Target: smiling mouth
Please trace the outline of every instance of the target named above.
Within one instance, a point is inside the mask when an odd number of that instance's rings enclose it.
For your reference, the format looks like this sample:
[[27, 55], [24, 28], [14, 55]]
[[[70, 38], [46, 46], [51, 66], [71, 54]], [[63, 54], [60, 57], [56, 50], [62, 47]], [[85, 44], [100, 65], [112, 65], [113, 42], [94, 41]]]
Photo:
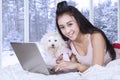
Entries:
[[73, 36], [73, 32], [70, 33], [66, 36], [71, 37]]

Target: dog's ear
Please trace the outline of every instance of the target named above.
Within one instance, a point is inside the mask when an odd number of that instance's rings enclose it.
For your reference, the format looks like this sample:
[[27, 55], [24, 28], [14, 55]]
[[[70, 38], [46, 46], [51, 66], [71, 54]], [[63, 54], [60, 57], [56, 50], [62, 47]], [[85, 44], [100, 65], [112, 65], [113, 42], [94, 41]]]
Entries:
[[46, 34], [45, 32], [44, 36], [43, 34], [41, 40], [40, 38], [40, 43], [44, 43], [46, 40], [50, 35], [51, 34], [47, 32]]
[[48, 36], [47, 32], [46, 34], [44, 34], [40, 40], [40, 44], [44, 50], [48, 50], [47, 49], [46, 45], [47, 47], [47, 41], [46, 43]]
[[44, 43], [45, 37], [44, 34], [40, 40], [40, 44], [43, 45]]

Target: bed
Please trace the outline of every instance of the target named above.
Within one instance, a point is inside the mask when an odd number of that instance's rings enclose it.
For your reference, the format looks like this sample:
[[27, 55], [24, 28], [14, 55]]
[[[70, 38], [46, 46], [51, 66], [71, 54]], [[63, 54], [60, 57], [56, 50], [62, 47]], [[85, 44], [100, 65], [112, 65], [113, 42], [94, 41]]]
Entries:
[[47, 75], [35, 73], [28, 72], [23, 70], [21, 66], [19, 65], [21, 64], [17, 64], [10, 66], [9, 66], [0, 70], [0, 80], [120, 80], [120, 59], [119, 59], [112, 61], [109, 63], [104, 67], [97, 65], [95, 65], [91, 67], [83, 73], [77, 72], [73, 72], [64, 74], [54, 75]]
[[[8, 66], [2, 69], [0, 69], [0, 80], [120, 80], [120, 57], [119, 57], [117, 59], [112, 61], [105, 66], [104, 67], [99, 65], [96, 65], [92, 66], [87, 70], [83, 73], [77, 72], [73, 72], [64, 74], [54, 75], [46, 75], [38, 73], [33, 73], [26, 71], [24, 71], [19, 63], [18, 63], [14, 65]], [[117, 53], [119, 53], [119, 56], [120, 56], [120, 49], [116, 48]]]

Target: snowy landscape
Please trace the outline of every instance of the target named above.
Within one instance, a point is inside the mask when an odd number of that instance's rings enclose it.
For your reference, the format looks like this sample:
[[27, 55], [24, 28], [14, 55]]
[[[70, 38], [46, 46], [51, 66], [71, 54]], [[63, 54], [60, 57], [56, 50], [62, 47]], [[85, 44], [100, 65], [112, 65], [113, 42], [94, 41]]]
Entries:
[[16, 55], [15, 55], [13, 51], [5, 51], [3, 55], [2, 53], [2, 68], [12, 65], [14, 65], [18, 63], [19, 63], [19, 62]]

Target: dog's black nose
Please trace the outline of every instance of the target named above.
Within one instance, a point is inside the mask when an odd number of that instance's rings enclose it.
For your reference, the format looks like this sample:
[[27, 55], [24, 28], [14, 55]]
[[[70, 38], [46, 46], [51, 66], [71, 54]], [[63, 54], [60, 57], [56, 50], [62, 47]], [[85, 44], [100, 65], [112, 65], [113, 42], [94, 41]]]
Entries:
[[54, 44], [52, 44], [52, 47], [54, 47]]

